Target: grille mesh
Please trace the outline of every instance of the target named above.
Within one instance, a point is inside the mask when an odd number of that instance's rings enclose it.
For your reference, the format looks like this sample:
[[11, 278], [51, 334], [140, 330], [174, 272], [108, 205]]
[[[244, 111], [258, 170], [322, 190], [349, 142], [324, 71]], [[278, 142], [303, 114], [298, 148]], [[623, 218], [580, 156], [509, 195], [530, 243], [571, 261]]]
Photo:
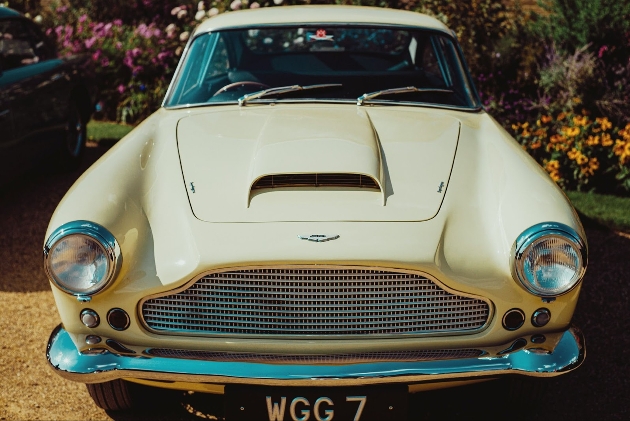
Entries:
[[380, 190], [377, 184], [372, 177], [360, 174], [326, 173], [312, 173], [308, 174], [280, 174], [264, 176], [257, 180], [252, 187], [252, 190], [256, 189], [275, 188], [300, 187], [346, 187], [363, 188]]
[[417, 274], [361, 269], [308, 269], [261, 269], [226, 271], [207, 275], [180, 292], [147, 299], [142, 305], [142, 316], [147, 326], [157, 332], [193, 334], [278, 335], [380, 335], [467, 332], [479, 330], [485, 325], [490, 312], [488, 303], [478, 299], [455, 295], [443, 289], [430, 280]]
[[387, 352], [371, 352], [352, 354], [301, 355], [258, 354], [182, 350], [174, 349], [155, 348], [149, 350], [148, 354], [161, 357], [223, 362], [243, 362], [277, 364], [303, 364], [307, 365], [322, 364], [351, 364], [385, 362], [412, 362], [457, 359], [474, 358], [482, 355], [483, 351], [475, 349], [430, 350]]

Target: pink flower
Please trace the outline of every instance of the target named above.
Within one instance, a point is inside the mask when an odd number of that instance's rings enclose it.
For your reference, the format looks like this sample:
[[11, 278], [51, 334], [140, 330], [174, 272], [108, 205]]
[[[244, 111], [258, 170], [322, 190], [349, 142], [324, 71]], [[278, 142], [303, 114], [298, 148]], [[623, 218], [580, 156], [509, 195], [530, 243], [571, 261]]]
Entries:
[[116, 42], [115, 47], [115, 48], [119, 50], [122, 49], [122, 43], [120, 42]]
[[110, 63], [108, 58], [106, 57], [104, 57], [101, 61], [102, 68], [103, 67], [108, 67]]
[[113, 22], [114, 26], [120, 27], [121, 25], [122, 27], [122, 20], [118, 19], [115, 19]]
[[256, 2], [252, 2], [254, 3], [251, 3], [250, 7], [251, 9], [255, 9], [260, 8], [260, 4]]
[[608, 46], [604, 45], [599, 50], [598, 54], [598, 58], [602, 58], [605, 52], [609, 50]]
[[92, 58], [94, 61], [98, 61], [102, 53], [102, 51], [103, 50], [99, 49], [92, 54]]
[[219, 14], [219, 11], [215, 6], [208, 11], [208, 16], [211, 17], [215, 16]]
[[93, 37], [86, 40], [85, 41], [85, 47], [90, 50], [96, 41], [96, 37]]
[[57, 14], [58, 13], [64, 13], [68, 11], [68, 6], [61, 6], [56, 9]]
[[120, 94], [124, 93], [125, 89], [125, 88], [121, 83], [117, 88], [117, 89]]
[[84, 14], [80, 16], [78, 20], [81, 24], [82, 23], [86, 21], [88, 17], [87, 14]]
[[231, 10], [238, 10], [241, 8], [242, 4], [241, 0], [233, 0], [230, 5]]

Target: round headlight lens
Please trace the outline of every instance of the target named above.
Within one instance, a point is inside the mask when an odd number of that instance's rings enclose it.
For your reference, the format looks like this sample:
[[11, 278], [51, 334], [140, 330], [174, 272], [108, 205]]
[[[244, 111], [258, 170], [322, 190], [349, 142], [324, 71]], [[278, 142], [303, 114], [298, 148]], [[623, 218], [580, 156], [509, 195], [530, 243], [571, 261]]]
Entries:
[[517, 277], [524, 287], [536, 295], [550, 297], [565, 294], [578, 284], [584, 274], [586, 263], [586, 253], [585, 246], [578, 235], [568, 226], [561, 224], [541, 224], [538, 231], [534, 227], [522, 234], [516, 244], [515, 260]]
[[45, 265], [47, 273], [58, 286], [65, 291], [74, 295], [91, 295], [103, 289], [109, 281], [113, 278], [119, 258], [119, 248], [113, 236], [100, 225], [83, 221], [77, 221], [61, 227], [52, 234], [45, 247]]

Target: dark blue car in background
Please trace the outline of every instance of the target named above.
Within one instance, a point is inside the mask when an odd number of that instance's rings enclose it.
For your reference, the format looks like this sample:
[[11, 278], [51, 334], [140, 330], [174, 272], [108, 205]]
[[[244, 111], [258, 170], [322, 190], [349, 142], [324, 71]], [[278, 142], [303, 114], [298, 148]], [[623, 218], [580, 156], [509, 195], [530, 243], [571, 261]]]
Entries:
[[48, 160], [57, 168], [71, 170], [78, 167], [85, 147], [86, 135], [86, 125], [94, 110], [95, 96], [94, 71], [89, 58], [80, 56], [59, 57], [53, 42], [45, 36], [36, 24], [18, 12], [0, 5], [0, 185], [43, 160]]

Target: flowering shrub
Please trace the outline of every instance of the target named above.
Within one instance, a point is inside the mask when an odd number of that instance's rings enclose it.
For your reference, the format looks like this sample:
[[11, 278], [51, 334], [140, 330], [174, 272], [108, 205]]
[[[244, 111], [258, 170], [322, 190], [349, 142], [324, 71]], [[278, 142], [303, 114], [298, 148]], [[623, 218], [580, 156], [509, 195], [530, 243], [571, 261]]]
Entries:
[[521, 144], [547, 171], [553, 180], [565, 189], [590, 190], [621, 193], [630, 191], [630, 123], [622, 129], [614, 128], [612, 122], [607, 117], [591, 119], [587, 114], [561, 113], [554, 116], [541, 114], [533, 125], [527, 122], [511, 125], [512, 134]]

